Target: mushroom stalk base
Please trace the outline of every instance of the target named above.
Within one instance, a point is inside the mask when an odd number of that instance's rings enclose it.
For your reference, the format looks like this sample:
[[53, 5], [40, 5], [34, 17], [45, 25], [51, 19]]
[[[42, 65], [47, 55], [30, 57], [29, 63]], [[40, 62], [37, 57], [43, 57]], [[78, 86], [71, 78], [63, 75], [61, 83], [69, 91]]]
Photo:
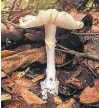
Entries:
[[42, 92], [41, 91], [42, 99], [47, 100], [48, 98], [48, 93], [55, 95], [58, 95], [58, 91], [59, 81], [48, 81], [45, 79], [44, 81], [39, 84], [41, 84], [41, 88]]
[[42, 99], [45, 99], [46, 101], [47, 97], [47, 93], [50, 93], [56, 95], [58, 94], [58, 89], [59, 81], [56, 80], [56, 76], [55, 61], [55, 49], [56, 37], [55, 39], [56, 31], [56, 25], [52, 24], [47, 24], [49, 25], [45, 25], [45, 37], [46, 35], [45, 40], [46, 47], [47, 59], [47, 63], [46, 76], [47, 76], [45, 80], [42, 82], [41, 83], [42, 95]]

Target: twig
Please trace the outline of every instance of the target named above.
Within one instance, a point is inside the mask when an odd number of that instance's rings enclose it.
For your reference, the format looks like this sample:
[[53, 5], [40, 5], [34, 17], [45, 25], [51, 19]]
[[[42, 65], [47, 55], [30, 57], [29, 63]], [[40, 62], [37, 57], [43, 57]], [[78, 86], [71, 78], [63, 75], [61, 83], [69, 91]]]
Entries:
[[91, 67], [86, 64], [84, 64], [91, 72], [98, 80], [98, 77], [96, 73], [95, 73]]
[[[62, 51], [62, 52], [68, 53], [77, 56], [78, 57], [86, 58], [91, 60], [99, 62], [99, 57], [90, 54], [86, 54], [86, 53], [80, 53], [81, 52], [74, 51], [67, 48], [66, 48], [58, 44], [57, 44], [58, 47], [62, 48], [62, 49], [58, 49], [57, 47], [56, 50]], [[63, 50], [64, 49], [64, 50]]]
[[8, 20], [10, 20], [10, 17], [12, 13], [14, 6], [17, 0], [15, 0], [13, 3], [11, 10], [8, 16]]
[[66, 81], [65, 83], [69, 83], [72, 79], [77, 77], [81, 72], [81, 67], [79, 67], [77, 71], [67, 80]]

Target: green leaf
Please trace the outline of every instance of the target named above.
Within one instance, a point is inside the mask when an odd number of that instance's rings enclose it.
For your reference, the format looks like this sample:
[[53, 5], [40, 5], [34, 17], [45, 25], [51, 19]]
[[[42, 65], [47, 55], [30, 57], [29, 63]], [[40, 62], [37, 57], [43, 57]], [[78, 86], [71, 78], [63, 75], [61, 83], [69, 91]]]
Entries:
[[51, 7], [49, 6], [51, 5], [57, 1], [58, 0], [43, 0], [42, 4], [44, 7], [45, 8]]
[[7, 6], [7, 2], [4, 0], [2, 0], [1, 3], [1, 10], [6, 11], [10, 10], [9, 9]]
[[28, 4], [29, 3], [25, 1], [27, 0], [22, 0], [21, 5], [22, 8], [26, 8]]
[[93, 2], [89, 1], [86, 5], [88, 8], [95, 7], [95, 4]]

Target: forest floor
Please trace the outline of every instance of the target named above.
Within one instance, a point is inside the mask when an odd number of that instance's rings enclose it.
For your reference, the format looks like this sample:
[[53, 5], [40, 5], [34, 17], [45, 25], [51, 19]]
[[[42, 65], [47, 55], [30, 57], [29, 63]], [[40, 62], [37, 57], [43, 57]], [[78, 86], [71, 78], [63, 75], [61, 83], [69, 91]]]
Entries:
[[[55, 0], [42, 3], [43, 0], [39, 1], [40, 0], [35, 1], [15, 0], [12, 4], [8, 3], [4, 0], [2, 0], [1, 20], [1, 76], [1, 93], [2, 108], [99, 108], [99, 0], [93, 0], [93, 3], [86, 0], [77, 0], [74, 3], [73, 0]], [[57, 74], [57, 78], [59, 81], [59, 93], [57, 97], [51, 94], [48, 94], [48, 100], [46, 101], [42, 100], [40, 82], [46, 78], [46, 59], [45, 40], [44, 42], [45, 36], [44, 26], [39, 27], [24, 29], [18, 27], [19, 21], [20, 18], [30, 14], [36, 15], [41, 9], [48, 9], [50, 8], [55, 8], [61, 11], [65, 11], [69, 13], [77, 20], [81, 20], [86, 22], [84, 28], [77, 30], [68, 30], [61, 28], [57, 27], [56, 38], [57, 42], [55, 52], [55, 59]], [[7, 3], [6, 5], [5, 7], [5, 3]]]

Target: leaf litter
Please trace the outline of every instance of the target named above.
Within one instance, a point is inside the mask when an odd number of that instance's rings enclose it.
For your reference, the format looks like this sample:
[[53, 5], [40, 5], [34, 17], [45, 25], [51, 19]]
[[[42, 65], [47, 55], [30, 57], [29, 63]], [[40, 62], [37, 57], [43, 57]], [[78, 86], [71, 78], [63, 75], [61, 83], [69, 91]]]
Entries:
[[[28, 3], [25, 3], [24, 0], [16, 0], [9, 6], [10, 10], [7, 8], [5, 8], [5, 3], [2, 1], [3, 6], [1, 11], [2, 15], [1, 19], [1, 45], [2, 49], [1, 54], [2, 59], [1, 60], [1, 89], [2, 94], [1, 96], [2, 104], [2, 108], [87, 108], [85, 107], [92, 108], [98, 108], [99, 106], [99, 48], [99, 11], [98, 13], [99, 4], [98, 0], [94, 0], [90, 2], [85, 0], [77, 0], [77, 2], [72, 0], [58, 0], [60, 1], [54, 0], [53, 2], [44, 0], [45, 1], [28, 1]], [[58, 44], [63, 47], [59, 47], [57, 44], [55, 53], [56, 57], [55, 60], [57, 72], [57, 77], [59, 81], [59, 96], [54, 96], [51, 94], [48, 95], [48, 101], [42, 101], [40, 91], [41, 93], [40, 83], [46, 76], [45, 72], [46, 70], [46, 54], [44, 38], [45, 36], [45, 32], [43, 27], [39, 27], [27, 29], [22, 29], [17, 27], [18, 23], [20, 17], [23, 17], [30, 14], [35, 15], [42, 9], [47, 9], [49, 8], [55, 8], [61, 11], [63, 10], [70, 13], [76, 20], [80, 20], [87, 21], [86, 25], [83, 29], [71, 31], [60, 28], [57, 28], [56, 38]], [[87, 54], [88, 57], [79, 56], [80, 53]], [[87, 19], [83, 19], [86, 15], [90, 15]], [[89, 17], [92, 17], [92, 21], [88, 19], [90, 19]], [[8, 14], [6, 14], [8, 10]], [[90, 56], [91, 54], [91, 60]]]

